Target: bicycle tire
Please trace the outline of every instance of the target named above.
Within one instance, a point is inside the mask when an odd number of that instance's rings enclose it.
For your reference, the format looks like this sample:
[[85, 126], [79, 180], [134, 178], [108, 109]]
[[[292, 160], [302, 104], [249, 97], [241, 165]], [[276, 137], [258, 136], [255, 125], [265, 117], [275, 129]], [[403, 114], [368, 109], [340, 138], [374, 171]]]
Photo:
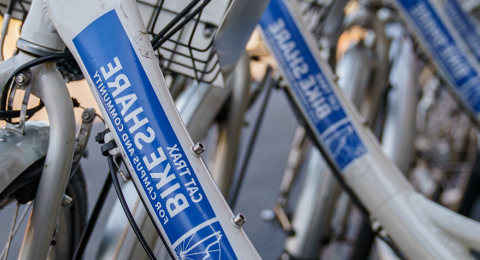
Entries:
[[[88, 210], [86, 184], [84, 174], [80, 166], [70, 180], [66, 188], [65, 194], [73, 199], [71, 205], [62, 205], [59, 216], [58, 228], [52, 243], [55, 250], [51, 250], [47, 259], [70, 259], [73, 255], [76, 246], [80, 238], [87, 221], [87, 214]], [[34, 200], [36, 192], [43, 168], [45, 157], [33, 164], [0, 193], [0, 203], [2, 207], [6, 206], [15, 200], [21, 204], [24, 204]], [[17, 252], [10, 252], [10, 257]]]

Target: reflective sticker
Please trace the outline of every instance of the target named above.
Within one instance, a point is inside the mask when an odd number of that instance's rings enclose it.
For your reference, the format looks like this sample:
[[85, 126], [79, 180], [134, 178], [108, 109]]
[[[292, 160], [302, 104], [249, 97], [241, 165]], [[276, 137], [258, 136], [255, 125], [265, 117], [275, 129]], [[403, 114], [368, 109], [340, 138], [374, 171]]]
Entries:
[[316, 129], [320, 135], [321, 140], [340, 169], [343, 169], [356, 159], [367, 153], [366, 149], [341, 105], [334, 91], [334, 83], [326, 77], [326, 74], [315, 58], [316, 52], [311, 50], [307, 45], [306, 40], [294, 18], [282, 0], [272, 0], [269, 5], [260, 22], [266, 43], [282, 70], [296, 99], [307, 113], [306, 117]]
[[480, 35], [476, 31], [475, 26], [471, 20], [467, 13], [462, 10], [461, 6], [457, 0], [445, 0], [443, 7], [444, 11], [448, 16], [454, 27], [473, 53], [478, 61], [480, 61]]
[[166, 234], [166, 238], [173, 246], [173, 251], [179, 259], [237, 259], [230, 244], [192, 167], [185, 154], [151, 83], [148, 78], [115, 10], [112, 10], [94, 21], [75, 37], [73, 41], [88, 72], [111, 122], [118, 136], [138, 179], [145, 194], [144, 201], [150, 204], [154, 211], [154, 215], [158, 220]]
[[424, 44], [433, 58], [444, 73], [450, 80], [460, 95], [466, 102], [476, 115], [480, 111], [480, 80], [479, 73], [469, 60], [464, 52], [459, 48], [458, 43], [454, 37], [431, 4], [428, 0], [396, 0], [405, 11], [413, 22], [418, 31], [425, 40]]

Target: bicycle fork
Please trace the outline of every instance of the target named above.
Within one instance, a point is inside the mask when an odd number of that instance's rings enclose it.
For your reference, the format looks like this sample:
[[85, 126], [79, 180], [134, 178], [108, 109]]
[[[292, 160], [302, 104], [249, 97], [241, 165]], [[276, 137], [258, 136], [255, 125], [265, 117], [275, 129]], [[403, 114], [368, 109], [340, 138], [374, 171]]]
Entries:
[[[42, 175], [38, 187], [32, 212], [20, 253], [19, 259], [46, 259], [50, 247], [62, 201], [70, 172], [75, 142], [75, 125], [72, 101], [60, 72], [56, 71], [56, 66], [52, 63], [47, 63], [31, 68], [31, 76], [27, 80], [32, 88], [32, 93], [40, 97], [45, 104], [50, 122], [50, 130], [49, 145]], [[64, 51], [65, 46], [59, 36], [48, 27], [44, 20], [40, 1], [33, 1], [30, 13], [23, 27], [21, 38], [24, 44], [18, 47], [21, 52], [13, 58], [16, 68], [34, 59], [34, 57], [26, 53], [31, 53], [41, 56], [54, 53], [60, 53]], [[20, 123], [12, 128], [17, 131], [22, 131], [25, 121], [21, 118]]]

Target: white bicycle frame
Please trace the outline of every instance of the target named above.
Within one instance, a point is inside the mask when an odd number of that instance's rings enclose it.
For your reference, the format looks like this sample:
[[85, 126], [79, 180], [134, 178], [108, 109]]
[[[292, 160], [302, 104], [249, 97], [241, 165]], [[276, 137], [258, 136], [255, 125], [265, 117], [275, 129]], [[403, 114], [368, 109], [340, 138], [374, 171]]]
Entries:
[[[234, 216], [215, 185], [184, 127], [169, 94], [135, 2], [126, 0], [92, 1], [43, 1], [35, 0], [22, 32], [21, 39], [61, 53], [66, 44], [78, 62], [91, 88], [124, 159], [137, 189], [156, 227], [177, 259], [182, 259], [192, 254], [196, 256], [235, 259], [256, 259], [260, 258], [241, 228], [244, 220], [242, 215]], [[32, 216], [22, 248], [20, 259], [46, 259], [56, 219], [56, 214], [46, 217], [44, 212], [57, 212], [66, 185], [74, 142], [73, 108], [63, 80], [52, 64], [37, 67], [50, 71], [35, 70], [35, 79], [40, 79], [51, 85], [60, 85], [56, 88], [49, 86], [49, 94], [40, 95], [44, 101], [52, 121], [51, 140], [46, 165], [56, 171], [53, 175], [44, 171]], [[47, 192], [47, 183], [49, 189], [54, 184], [56, 197], [52, 199], [51, 192]], [[67, 124], [59, 128], [69, 133], [59, 133], [55, 131], [60, 123]], [[59, 160], [64, 163], [53, 163], [48, 160]], [[19, 57], [34, 58], [22, 53]], [[55, 113], [62, 114], [63, 118], [56, 118]], [[55, 73], [54, 77], [47, 73]], [[48, 218], [48, 224], [43, 222]]]
[[[190, 252], [190, 241], [212, 256], [217, 256], [220, 249], [224, 257], [231, 259], [259, 259], [259, 256], [239, 226], [242, 221], [232, 221], [234, 216], [212, 180], [202, 160], [189, 150], [194, 146], [185, 129], [170, 97], [135, 2], [126, 0], [85, 1], [35, 0], [23, 29], [21, 39], [61, 53], [65, 43], [79, 63], [118, 145], [136, 186], [158, 230], [178, 260]], [[336, 102], [335, 109], [344, 111], [343, 123], [348, 123], [348, 133], [357, 135], [353, 144], [358, 148], [352, 156], [340, 157], [334, 152], [350, 146], [335, 142], [335, 138], [325, 139], [325, 129], [320, 132], [312, 120], [311, 107], [298, 96], [293, 96], [305, 118], [336, 169], [340, 170], [345, 181], [371, 213], [372, 220], [379, 222], [407, 256], [413, 259], [444, 259], [469, 258], [469, 248], [480, 249], [480, 225], [435, 204], [415, 192], [403, 175], [385, 156], [368, 128], [362, 125], [361, 118], [333, 81], [333, 75], [326, 64], [320, 60], [313, 40], [295, 17], [294, 10], [287, 1], [273, 0], [262, 23], [263, 28], [271, 33], [295, 30], [299, 36], [293, 39], [297, 45], [303, 43], [303, 58], [309, 56], [315, 62], [307, 64], [311, 69], [317, 67], [323, 78], [322, 85], [323, 91], [330, 91], [328, 102]], [[21, 259], [45, 259], [55, 225], [56, 217], [67, 181], [74, 141], [73, 110], [68, 92], [60, 75], [51, 64], [34, 67], [36, 93], [44, 100], [51, 122], [50, 144], [44, 172], [38, 190], [34, 208], [21, 253]], [[300, 89], [295, 77], [296, 73], [303, 74], [302, 69], [291, 67], [284, 71], [294, 93]], [[285, 57], [273, 47], [272, 52], [283, 67], [288, 68]], [[33, 58], [21, 52], [14, 60], [22, 64]], [[275, 46], [271, 36], [266, 38], [270, 46]], [[284, 20], [284, 25], [276, 19], [268, 20], [267, 16]], [[214, 246], [217, 251], [207, 252]], [[284, 38], [284, 43], [291, 39]]]
[[[333, 80], [333, 74], [327, 64], [319, 58], [319, 54], [313, 39], [301, 23], [293, 1], [281, 0], [273, 0], [260, 22], [266, 42], [288, 82], [291, 95], [309, 128], [316, 137], [317, 143], [334, 168], [339, 172], [348, 186], [370, 212], [370, 217], [377, 231], [380, 226], [385, 230], [379, 234], [388, 234], [408, 258], [415, 259], [471, 259], [470, 248], [480, 249], [480, 224], [450, 211], [430, 201], [415, 191], [400, 171], [383, 153], [378, 143], [366, 126], [362, 124], [362, 119], [351, 103], [347, 100]], [[333, 135], [346, 128], [350, 130], [343, 136]]]

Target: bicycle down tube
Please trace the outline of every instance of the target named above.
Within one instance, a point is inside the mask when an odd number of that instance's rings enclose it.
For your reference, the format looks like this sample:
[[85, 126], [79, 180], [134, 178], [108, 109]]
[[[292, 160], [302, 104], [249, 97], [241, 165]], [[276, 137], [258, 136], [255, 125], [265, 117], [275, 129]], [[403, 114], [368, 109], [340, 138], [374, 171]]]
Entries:
[[124, 0], [80, 1], [47, 0], [46, 17], [51, 19], [58, 32], [80, 65], [86, 78], [120, 150], [135, 185], [158, 231], [165, 239], [168, 246], [176, 259], [248, 259], [261, 259], [241, 228], [232, 221], [234, 216], [212, 180], [202, 160], [191, 151], [193, 144], [182, 123], [166, 86], [157, 60], [147, 35], [135, 1]]
[[[333, 79], [333, 73], [327, 64], [321, 60], [313, 38], [302, 25], [293, 1], [283, 0], [272, 0], [260, 22], [263, 37], [289, 84], [289, 92], [296, 107], [306, 122], [306, 126], [313, 134], [314, 141], [326, 154], [327, 159], [352, 191], [369, 211], [372, 222], [378, 221], [407, 257], [413, 259], [470, 259], [470, 248], [480, 248], [474, 232], [480, 232], [480, 224], [447, 210], [418, 194], [400, 171], [383, 153], [378, 142], [368, 128], [363, 124], [359, 114], [351, 103], [346, 99]], [[439, 218], [440, 213], [450, 217]]]
[[[465, 15], [456, 0], [446, 0], [444, 4], [443, 9], [429, 0], [394, 0], [393, 2], [400, 12], [402, 17], [411, 31], [420, 43], [426, 48], [428, 53], [433, 59], [453, 91], [466, 107], [473, 117], [478, 120], [478, 116], [480, 112], [480, 66], [477, 61], [480, 57], [478, 42], [480, 38], [475, 32], [470, 20]], [[468, 50], [467, 44], [472, 49]]]

